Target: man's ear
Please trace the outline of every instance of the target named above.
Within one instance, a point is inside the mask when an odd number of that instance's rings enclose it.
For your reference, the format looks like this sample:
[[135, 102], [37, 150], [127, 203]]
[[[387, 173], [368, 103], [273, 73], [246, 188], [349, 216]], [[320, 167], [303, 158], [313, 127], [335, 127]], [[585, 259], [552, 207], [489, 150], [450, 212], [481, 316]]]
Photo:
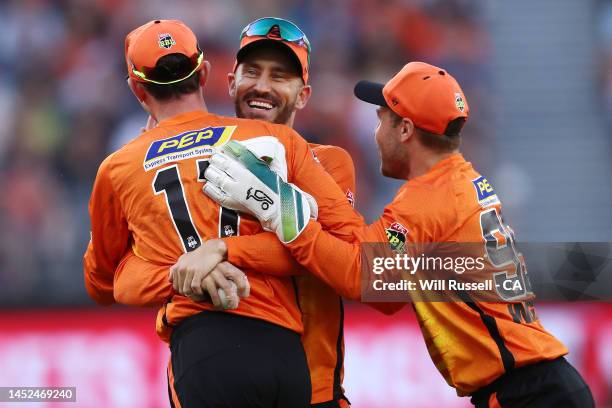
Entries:
[[199, 82], [200, 84], [200, 88], [204, 88], [209, 78], [211, 70], [211, 65], [209, 61], [205, 60], [202, 63], [202, 67], [200, 71], [200, 78]]
[[147, 94], [142, 84], [136, 81], [135, 81], [130, 77], [127, 81], [130, 89], [134, 95], [138, 100], [141, 104], [146, 104]]
[[296, 109], [303, 109], [306, 105], [312, 94], [312, 87], [309, 85], [304, 85], [300, 91], [297, 96], [296, 104], [295, 105]]
[[400, 142], [404, 143], [406, 142], [414, 135], [415, 131], [415, 126], [411, 119], [406, 118], [402, 118], [402, 120], [400, 124], [401, 131], [400, 132]]
[[236, 95], [236, 77], [234, 72], [231, 72], [227, 74], [228, 86], [229, 96], [233, 99], [235, 99]]

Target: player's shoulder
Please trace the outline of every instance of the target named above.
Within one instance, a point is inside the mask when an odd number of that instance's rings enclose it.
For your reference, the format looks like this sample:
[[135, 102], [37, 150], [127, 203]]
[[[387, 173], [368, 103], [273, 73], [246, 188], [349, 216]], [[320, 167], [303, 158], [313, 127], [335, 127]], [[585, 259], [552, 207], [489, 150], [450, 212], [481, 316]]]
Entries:
[[121, 149], [118, 150], [109, 154], [100, 164], [98, 170], [98, 175], [111, 173], [114, 162], [118, 153]]
[[392, 203], [393, 210], [421, 224], [433, 223], [439, 226], [450, 227], [460, 221], [460, 215], [469, 207], [474, 207], [475, 201], [469, 194], [468, 188], [471, 183], [471, 179], [477, 175], [469, 163], [460, 156], [435, 166], [426, 174], [407, 181], [398, 191]]
[[455, 199], [455, 204], [460, 211], [470, 213], [477, 209], [500, 204], [497, 194], [492, 184], [486, 176], [475, 169], [471, 162], [464, 160], [457, 162], [453, 169], [446, 178], [445, 183], [449, 192]]
[[427, 211], [439, 211], [464, 206], [474, 206], [477, 202], [478, 188], [486, 188], [490, 187], [484, 177], [474, 169], [471, 163], [465, 160], [461, 154], [455, 154], [434, 166], [427, 174], [408, 181], [401, 189], [404, 194], [412, 197], [414, 202], [426, 203]]
[[223, 117], [219, 117], [223, 120], [237, 125], [239, 130], [241, 129], [247, 132], [254, 131], [259, 132], [264, 131], [268, 133], [272, 136], [275, 136], [289, 134], [294, 132], [293, 129], [283, 124], [278, 124], [266, 121], [261, 119], [243, 118], [231, 117], [233, 118]]
[[335, 159], [344, 161], [348, 161], [352, 162], [352, 158], [349, 152], [343, 148], [338, 146], [332, 145], [324, 145], [312, 143], [309, 143], [309, 146], [318, 156], [323, 155], [331, 157]]
[[322, 145], [314, 143], [309, 143], [308, 146], [312, 152], [313, 156], [326, 168], [354, 168], [353, 158], [351, 156], [346, 150], [338, 146], [328, 145]]
[[433, 216], [439, 217], [444, 214], [450, 216], [454, 211], [456, 201], [452, 183], [444, 182], [446, 183], [427, 184], [408, 181], [399, 189], [393, 201], [394, 205], [408, 216], [412, 217], [425, 218]]
[[233, 124], [236, 126], [235, 137], [239, 140], [249, 139], [254, 137], [269, 136], [275, 137], [277, 139], [287, 146], [291, 144], [293, 138], [300, 137], [298, 133], [290, 127], [282, 124], [273, 123], [258, 119], [236, 118], [227, 118], [223, 117], [225, 122]]
[[261, 121], [273, 134], [273, 136], [281, 137], [285, 138], [290, 139], [298, 137], [303, 139], [297, 131], [291, 127], [284, 124], [280, 124], [263, 121]]
[[111, 162], [115, 164], [126, 162], [132, 162], [135, 156], [141, 156], [146, 149], [148, 149], [150, 144], [156, 140], [158, 140], [168, 136], [165, 129], [157, 127], [143, 132], [132, 139], [116, 150], [106, 158]]

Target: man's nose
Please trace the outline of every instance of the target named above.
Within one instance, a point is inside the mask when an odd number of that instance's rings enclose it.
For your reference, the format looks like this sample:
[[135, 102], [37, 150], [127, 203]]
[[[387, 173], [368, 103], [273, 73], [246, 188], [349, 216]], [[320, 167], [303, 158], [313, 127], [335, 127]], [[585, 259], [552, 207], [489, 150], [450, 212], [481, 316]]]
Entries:
[[260, 75], [257, 80], [254, 87], [254, 90], [261, 93], [267, 93], [271, 91], [271, 88], [269, 79], [267, 75]]

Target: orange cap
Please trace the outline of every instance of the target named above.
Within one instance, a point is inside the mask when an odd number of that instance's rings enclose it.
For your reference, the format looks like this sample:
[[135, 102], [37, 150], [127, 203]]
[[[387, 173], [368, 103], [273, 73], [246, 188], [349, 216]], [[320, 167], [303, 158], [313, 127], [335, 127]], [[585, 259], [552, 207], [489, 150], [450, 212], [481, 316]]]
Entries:
[[411, 62], [404, 66], [401, 71], [384, 85], [361, 80], [355, 87], [355, 94], [359, 99], [382, 106], [387, 106], [401, 117], [411, 119], [417, 127], [432, 133], [442, 135], [458, 134], [463, 124], [453, 126], [449, 129], [449, 124], [457, 118], [468, 118], [469, 108], [462, 90], [456, 80], [443, 69], [423, 62]]
[[153, 20], [135, 29], [126, 36], [125, 43], [125, 53], [128, 75], [136, 81], [145, 82], [155, 82], [146, 78], [143, 73], [154, 68], [161, 57], [171, 54], [179, 53], [188, 57], [194, 61], [194, 72], [202, 67], [201, 60], [201, 54], [196, 37], [192, 30], [179, 20]]
[[309, 72], [309, 54], [307, 49], [292, 42], [284, 40], [279, 36], [275, 35], [274, 32], [270, 32], [267, 36], [247, 36], [243, 37], [240, 43], [240, 47], [237, 53], [233, 70], [235, 71], [242, 58], [248, 50], [253, 47], [253, 43], [264, 41], [272, 42], [276, 42], [285, 46], [291, 51], [291, 55], [295, 58], [298, 63], [301, 70], [301, 76], [305, 84], [308, 84]]

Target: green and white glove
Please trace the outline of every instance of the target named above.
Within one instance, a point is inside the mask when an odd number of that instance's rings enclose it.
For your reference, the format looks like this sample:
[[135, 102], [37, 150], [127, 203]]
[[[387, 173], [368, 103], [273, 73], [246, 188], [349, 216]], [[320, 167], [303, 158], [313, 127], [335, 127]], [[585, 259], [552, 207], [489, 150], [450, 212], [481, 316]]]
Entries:
[[[316, 219], [318, 208], [315, 199], [291, 183], [287, 183], [283, 177], [271, 169], [274, 165], [274, 157], [264, 156], [261, 160], [241, 142], [231, 141], [226, 144], [216, 153], [212, 155], [204, 175], [207, 181], [203, 189], [204, 193], [224, 207], [253, 215], [259, 220], [265, 230], [275, 232], [282, 243], [289, 243], [299, 236], [311, 218]], [[282, 161], [284, 161], [284, 148]]]

